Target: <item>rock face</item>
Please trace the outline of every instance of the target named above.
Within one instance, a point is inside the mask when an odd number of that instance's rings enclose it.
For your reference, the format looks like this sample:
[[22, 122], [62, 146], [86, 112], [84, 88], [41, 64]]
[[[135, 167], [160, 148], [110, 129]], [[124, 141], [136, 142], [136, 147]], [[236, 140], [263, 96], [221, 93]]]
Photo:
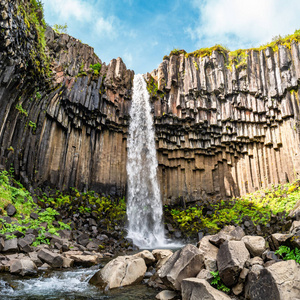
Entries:
[[204, 258], [202, 252], [198, 248], [194, 246], [189, 244], [180, 250], [176, 251], [161, 268], [158, 272], [159, 276], [166, 286], [172, 289], [177, 290], [181, 290], [181, 283], [183, 279], [191, 277], [196, 277], [204, 265]]
[[141, 282], [146, 272], [147, 268], [144, 259], [139, 257], [127, 256], [121, 256], [114, 259], [107, 264], [104, 268], [99, 271], [88, 281], [92, 284], [99, 286], [104, 289], [111, 289], [119, 287], [126, 286]]
[[[244, 64], [238, 67], [230, 65], [227, 52], [213, 51], [209, 56], [185, 55], [172, 55], [163, 61], [158, 68], [148, 75], [148, 79], [154, 115], [159, 168], [159, 179], [164, 203], [201, 200], [238, 196], [272, 184], [292, 182], [300, 173], [299, 138], [299, 101], [298, 81], [300, 77], [300, 45], [293, 41], [289, 48], [280, 44], [275, 52], [270, 47], [260, 51], [249, 50]], [[65, 34], [56, 34], [51, 28], [47, 28], [45, 35], [46, 48], [41, 50], [38, 33], [32, 25], [29, 31], [22, 15], [17, 16], [18, 5], [23, 5], [29, 14], [28, 1], [13, 1], [3, 0], [0, 4], [3, 19], [0, 24], [0, 164], [13, 165], [16, 174], [25, 183], [36, 187], [50, 185], [62, 190], [72, 187], [123, 196], [126, 190], [126, 141], [134, 71], [128, 70], [120, 58], [112, 60], [107, 66], [96, 56], [92, 48]], [[101, 69], [97, 74], [90, 69], [90, 64], [101, 64]], [[43, 57], [50, 59], [49, 67]]]

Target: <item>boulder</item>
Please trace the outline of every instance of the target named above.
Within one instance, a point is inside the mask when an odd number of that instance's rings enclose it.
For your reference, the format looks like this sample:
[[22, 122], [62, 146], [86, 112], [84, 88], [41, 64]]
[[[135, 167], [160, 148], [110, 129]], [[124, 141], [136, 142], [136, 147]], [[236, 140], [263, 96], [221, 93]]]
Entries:
[[99, 286], [103, 289], [110, 289], [117, 288], [122, 286], [126, 286], [138, 283], [142, 281], [147, 269], [144, 259], [139, 257], [129, 256], [121, 256], [112, 260], [107, 264], [92, 277], [89, 282], [92, 284]]
[[20, 259], [18, 260], [14, 260], [11, 265], [10, 268], [10, 273], [13, 274], [22, 275], [20, 276], [35, 275], [37, 272], [37, 267], [32, 260], [28, 259]]
[[147, 250], [145, 250], [143, 251], [138, 253], [133, 256], [138, 257], [139, 257], [143, 258], [147, 266], [153, 264], [155, 262], [155, 258], [151, 252]]
[[59, 268], [63, 266], [63, 260], [62, 256], [56, 253], [54, 253], [46, 249], [41, 249], [37, 254], [38, 258], [42, 261], [45, 262], [54, 268]]
[[196, 277], [201, 270], [204, 266], [204, 257], [202, 252], [196, 247], [190, 244], [189, 244], [180, 250], [176, 251], [160, 269], [158, 272], [159, 277], [164, 283], [168, 287], [175, 290], [181, 290], [181, 283], [183, 279], [191, 277]]
[[32, 242], [30, 243], [27, 239], [23, 238], [19, 238], [21, 239], [18, 239], [18, 246], [20, 250], [21, 251], [27, 253], [32, 251], [32, 247], [31, 249], [30, 245]]
[[16, 213], [16, 209], [12, 204], [8, 204], [6, 208], [7, 215], [10, 217], [14, 216]]
[[88, 234], [82, 233], [84, 234], [80, 234], [77, 238], [76, 240], [78, 244], [79, 244], [85, 247], [90, 241], [90, 238]]
[[292, 234], [286, 234], [276, 233], [271, 235], [271, 240], [270, 238], [269, 243], [271, 250], [275, 251], [282, 245], [288, 245], [289, 243], [290, 238], [294, 235]]
[[74, 263], [74, 260], [70, 258], [65, 257], [61, 257], [63, 258], [63, 268], [68, 268], [73, 267]]
[[157, 262], [156, 266], [155, 266], [158, 271], [167, 261], [173, 254], [174, 253], [170, 250], [162, 249], [156, 249], [152, 251], [152, 253], [155, 258]]
[[274, 279], [277, 286], [278, 292], [279, 290], [280, 299], [289, 300], [300, 300], [300, 265], [293, 260], [283, 261], [275, 263], [270, 266], [266, 268], [271, 275]]
[[222, 292], [212, 287], [207, 281], [203, 279], [193, 278], [187, 278], [182, 281], [182, 300], [196, 300], [200, 299], [215, 300], [228, 300], [232, 299], [229, 296]]
[[276, 300], [287, 300], [284, 298], [281, 299], [275, 280], [269, 271], [262, 266], [258, 265], [254, 265], [248, 275], [245, 288], [245, 298], [251, 300], [265, 300], [269, 299]]
[[210, 242], [210, 240], [212, 236], [205, 236], [198, 242], [197, 246], [199, 249], [199, 250], [203, 252], [204, 260], [204, 264], [206, 269], [210, 271], [217, 271], [217, 254], [219, 249], [214, 245]]
[[246, 261], [249, 260], [250, 256], [248, 251], [243, 241], [227, 241], [221, 245], [217, 257], [217, 263], [220, 276], [222, 280], [226, 286], [231, 287], [235, 285], [238, 281], [239, 276], [244, 266]]
[[178, 299], [178, 296], [176, 292], [168, 290], [164, 290], [162, 291], [158, 294], [156, 295], [156, 299], [161, 300], [171, 300]]
[[34, 262], [37, 267], [43, 266], [41, 265], [43, 264], [42, 261], [38, 258], [37, 253], [37, 252], [31, 252], [27, 255], [29, 255], [30, 259]]
[[246, 247], [250, 253], [253, 257], [257, 256], [261, 256], [262, 254], [266, 249], [266, 243], [264, 238], [260, 236], [244, 236], [242, 239], [242, 240], [245, 244]]
[[7, 239], [4, 243], [3, 253], [4, 252], [8, 252], [15, 253], [19, 251], [18, 244], [18, 239], [16, 238], [8, 240]]

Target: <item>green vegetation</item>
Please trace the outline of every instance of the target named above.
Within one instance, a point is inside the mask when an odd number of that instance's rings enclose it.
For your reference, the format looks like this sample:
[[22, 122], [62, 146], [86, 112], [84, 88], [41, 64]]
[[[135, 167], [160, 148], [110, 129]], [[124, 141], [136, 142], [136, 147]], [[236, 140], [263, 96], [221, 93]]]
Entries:
[[283, 212], [287, 213], [291, 211], [296, 203], [300, 198], [300, 187], [299, 189], [300, 180], [292, 184], [280, 185], [271, 189], [261, 190], [251, 194], [248, 194], [240, 198], [234, 198], [226, 201], [222, 200], [216, 203], [210, 205], [213, 209], [212, 214], [206, 214], [205, 207], [201, 206], [191, 206], [186, 209], [178, 208], [171, 208], [165, 205], [165, 215], [173, 221], [175, 226], [185, 233], [188, 237], [194, 235], [199, 231], [205, 229], [212, 233], [217, 232], [225, 226], [234, 224], [241, 225], [244, 217], [249, 217], [252, 222], [256, 225], [266, 225], [270, 220], [272, 215]]
[[36, 131], [36, 123], [35, 123], [31, 121], [30, 120], [28, 125], [32, 128], [34, 134]]
[[288, 248], [290, 247], [284, 246], [283, 245], [279, 247], [279, 248], [275, 253], [275, 254], [279, 254], [283, 259], [284, 260], [295, 260], [299, 265], [300, 263], [300, 249], [296, 248], [294, 249]]
[[[264, 50], [270, 47], [274, 52], [278, 51], [278, 46], [281, 45], [286, 47], [290, 49], [293, 41], [298, 42], [300, 41], [300, 28], [293, 33], [294, 34], [287, 35], [283, 37], [279, 35], [274, 37], [271, 42], [263, 45], [257, 48], [244, 49], [234, 50], [236, 51], [231, 51], [223, 45], [217, 44], [212, 47], [202, 48], [187, 54], [185, 50], [174, 49], [170, 52], [169, 56], [164, 56], [163, 59], [169, 59], [170, 56], [174, 55], [185, 54], [185, 57], [193, 56], [199, 58], [207, 56], [211, 56], [213, 51], [217, 51], [224, 56], [226, 67], [232, 71], [232, 64], [234, 64], [237, 69], [243, 69], [247, 67], [247, 58], [248, 54], [251, 50], [255, 51], [259, 51]], [[197, 66], [195, 65], [196, 69], [198, 70]]]
[[59, 34], [67, 34], [67, 31], [68, 27], [66, 23], [65, 24], [65, 25], [56, 24], [52, 25], [54, 26], [52, 27], [55, 32]]
[[46, 43], [45, 36], [46, 24], [43, 15], [43, 6], [42, 1], [36, 0], [31, 0], [25, 3], [20, 1], [18, 8], [18, 15], [21, 15], [23, 17], [26, 27], [27, 27], [25, 31], [26, 35], [29, 36], [32, 34], [32, 31], [35, 31], [37, 36], [37, 41], [36, 45], [32, 49], [30, 53], [32, 64], [38, 73], [49, 77], [51, 75], [50, 68], [49, 58], [46, 56], [45, 51]]
[[28, 116], [28, 112], [24, 109], [23, 108], [21, 103], [18, 103], [15, 108], [20, 112], [18, 113], [25, 115], [27, 117]]
[[102, 64], [98, 63], [97, 63], [93, 65], [91, 63], [90, 68], [92, 70], [94, 75], [98, 76], [101, 70], [102, 66]]
[[230, 292], [230, 288], [229, 288], [226, 286], [224, 284], [221, 280], [219, 273], [219, 271], [213, 272], [211, 271], [210, 273], [213, 277], [213, 279], [211, 283], [211, 285], [218, 289], [219, 290], [220, 290], [227, 293]]
[[40, 92], [37, 91], [36, 94], [36, 99], [40, 100], [42, 96], [41, 96]]
[[[6, 171], [2, 171], [0, 174], [0, 213], [5, 216], [6, 214], [5, 208], [10, 204], [14, 205], [17, 211], [15, 217], [17, 222], [8, 223], [1, 219], [0, 220], [0, 234], [8, 234], [10, 239], [14, 236], [10, 234], [16, 231], [24, 233], [29, 229], [34, 229], [38, 230], [38, 236], [32, 246], [36, 246], [42, 243], [49, 243], [49, 240], [45, 237], [45, 233], [48, 232], [55, 235], [58, 235], [57, 230], [70, 229], [70, 225], [58, 222], [59, 226], [54, 226], [53, 223], [58, 212], [51, 208], [42, 209], [36, 204], [34, 202], [29, 192], [25, 189], [21, 183], [17, 181]], [[34, 221], [29, 215], [33, 212], [38, 213], [38, 218]], [[46, 228], [40, 225], [43, 223], [47, 223]]]

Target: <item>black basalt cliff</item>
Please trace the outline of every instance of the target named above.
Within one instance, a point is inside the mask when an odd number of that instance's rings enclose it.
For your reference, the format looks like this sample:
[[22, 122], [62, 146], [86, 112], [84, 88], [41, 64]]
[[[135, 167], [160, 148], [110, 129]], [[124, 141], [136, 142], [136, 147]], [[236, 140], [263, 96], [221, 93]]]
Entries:
[[[288, 44], [278, 45], [276, 49], [267, 46], [263, 49], [245, 51], [244, 64], [230, 63], [230, 53], [216, 49], [205, 55], [187, 54], [179, 51], [165, 58], [158, 68], [146, 76], [153, 108], [159, 166], [158, 172], [162, 196], [164, 203], [186, 202], [236, 196], [275, 184], [296, 180], [300, 172], [299, 113], [300, 44], [294, 39]], [[114, 59], [107, 65], [98, 58], [91, 47], [66, 34], [57, 34], [50, 27], [44, 28], [41, 10], [33, 5], [33, 1], [14, 1], [0, 0], [0, 163], [8, 168], [13, 167], [17, 176], [25, 183], [33, 188], [49, 186], [63, 190], [73, 187], [122, 196], [126, 194], [126, 143], [134, 72], [127, 69], [121, 58]], [[100, 71], [94, 71], [89, 65], [101, 65]]]

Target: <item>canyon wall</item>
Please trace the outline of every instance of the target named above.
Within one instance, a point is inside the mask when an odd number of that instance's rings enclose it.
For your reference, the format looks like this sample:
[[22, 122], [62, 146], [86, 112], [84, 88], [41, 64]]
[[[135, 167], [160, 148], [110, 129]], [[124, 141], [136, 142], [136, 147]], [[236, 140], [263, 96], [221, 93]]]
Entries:
[[[0, 163], [5, 164], [7, 169], [13, 167], [16, 175], [27, 184], [31, 184], [33, 188], [49, 186], [58, 189], [65, 190], [70, 187], [75, 187], [81, 190], [89, 189], [117, 196], [126, 195], [126, 145], [127, 129], [129, 117], [128, 113], [131, 96], [132, 81], [134, 75], [133, 71], [128, 70], [120, 58], [112, 60], [106, 67], [95, 54], [93, 48], [66, 34], [57, 34], [49, 26], [44, 33], [46, 45], [43, 58], [38, 43], [43, 33], [38, 32], [30, 20], [30, 13], [39, 15], [42, 11], [35, 11], [30, 1], [1, 1], [2, 19], [0, 23], [0, 47], [1, 51], [0, 64]], [[101, 68], [100, 72], [95, 72], [89, 67], [96, 64]], [[23, 9], [25, 13], [19, 13]], [[48, 74], [44, 71], [48, 69]]]
[[[300, 77], [300, 44], [294, 41], [287, 45], [280, 45], [274, 50], [268, 47], [259, 51], [248, 50], [244, 65], [229, 64], [229, 53], [216, 50], [205, 56], [189, 55], [178, 53], [165, 58], [158, 68], [146, 76], [151, 97], [155, 124], [157, 152], [159, 164], [159, 180], [164, 203], [183, 203], [199, 200], [203, 201], [242, 195], [260, 188], [295, 180], [300, 173], [299, 149], [299, 99], [298, 84]], [[65, 34], [57, 34], [49, 27], [42, 33], [32, 22], [30, 14], [34, 13], [42, 23], [42, 11], [32, 7], [32, 1], [12, 1], [0, 0], [0, 37], [0, 162], [8, 169], [13, 166], [15, 175], [31, 188], [48, 187], [65, 190], [72, 186], [82, 190], [88, 189], [123, 197], [126, 193], [126, 143], [134, 72], [127, 69], [120, 58], [112, 60], [107, 66], [96, 56], [92, 48]], [[89, 65], [101, 64], [101, 70], [95, 72]]]
[[295, 180], [299, 175], [300, 170], [299, 141], [299, 98], [298, 85], [300, 77], [300, 45], [293, 40], [289, 46], [280, 45], [273, 51], [271, 47], [258, 51], [254, 50], [246, 51], [245, 62], [237, 69], [235, 64], [228, 65], [229, 58], [227, 52], [213, 51], [210, 56], [200, 57], [183, 53], [168, 57], [147, 77], [153, 82], [152, 97], [154, 109], [160, 180], [164, 202], [171, 202], [179, 197], [187, 201], [201, 200], [237, 196], [276, 184]]

